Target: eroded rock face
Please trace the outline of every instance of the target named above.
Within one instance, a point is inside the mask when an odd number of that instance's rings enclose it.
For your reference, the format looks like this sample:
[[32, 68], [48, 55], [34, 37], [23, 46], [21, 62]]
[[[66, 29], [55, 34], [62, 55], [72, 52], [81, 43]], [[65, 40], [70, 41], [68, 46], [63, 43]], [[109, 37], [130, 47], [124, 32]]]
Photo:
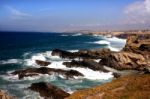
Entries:
[[41, 82], [37, 83], [34, 83], [28, 88], [32, 90], [40, 93], [40, 95], [46, 99], [64, 99], [64, 98], [69, 96], [70, 94], [55, 86], [49, 83]]
[[42, 67], [40, 68], [30, 68], [22, 70], [18, 70], [14, 72], [12, 72], [12, 74], [17, 75], [18, 75], [19, 79], [21, 79], [25, 77], [31, 76], [35, 76], [41, 74], [47, 74], [51, 75], [54, 74], [63, 75], [67, 78], [73, 78], [75, 76], [82, 76], [84, 75], [79, 72], [75, 70], [66, 70], [58, 69], [50, 68]]
[[143, 55], [130, 52], [118, 52], [116, 53], [111, 53], [111, 55], [106, 59], [102, 59], [100, 62], [101, 65], [106, 65], [110, 67], [112, 67], [116, 69], [122, 70], [131, 69], [141, 70], [142, 69], [146, 66], [148, 65], [148, 63], [143, 56]]
[[78, 52], [77, 52], [79, 56], [86, 59], [86, 58], [89, 59], [100, 59], [104, 57], [107, 57], [110, 53], [111, 52], [110, 49], [104, 48], [100, 49], [90, 50], [81, 50]]
[[132, 35], [127, 38], [127, 41], [125, 47], [124, 46], [123, 51], [129, 51], [135, 53], [145, 54], [145, 53], [150, 51], [150, 34], [146, 34], [148, 35]]
[[51, 64], [51, 62], [49, 62], [38, 60], [34, 60], [37, 62], [35, 63], [41, 66], [47, 66]]
[[87, 68], [91, 69], [95, 71], [102, 71], [106, 72], [108, 71], [104, 69], [103, 66], [102, 66], [93, 60], [87, 59], [86, 59], [82, 61], [77, 61], [73, 60], [70, 62], [65, 62], [62, 64], [67, 65], [65, 66], [70, 68], [73, 67], [78, 67]]
[[17, 99], [14, 97], [12, 97], [8, 95], [5, 91], [1, 90], [0, 91], [0, 99]]
[[111, 54], [101, 59], [103, 60], [100, 61], [100, 65], [104, 65], [115, 68], [116, 69], [122, 70], [131, 69], [140, 70], [144, 70], [144, 68], [148, 66], [149, 68], [150, 64], [150, 35], [132, 35], [128, 37], [127, 42], [125, 46], [122, 51], [118, 52], [111, 52]]

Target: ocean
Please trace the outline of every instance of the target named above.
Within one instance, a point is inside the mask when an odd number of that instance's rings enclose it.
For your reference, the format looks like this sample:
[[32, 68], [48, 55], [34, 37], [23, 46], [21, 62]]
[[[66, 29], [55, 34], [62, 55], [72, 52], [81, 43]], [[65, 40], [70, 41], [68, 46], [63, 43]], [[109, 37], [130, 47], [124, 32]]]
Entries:
[[[126, 40], [124, 39], [120, 39], [115, 37], [109, 38], [103, 36], [93, 35], [84, 35], [80, 33], [46, 33], [24, 32], [0, 32], [0, 89], [2, 89], [6, 91], [10, 94], [17, 97], [19, 99], [41, 99], [43, 98], [39, 96], [39, 94], [28, 89], [27, 88], [33, 83], [42, 81], [51, 83], [68, 92], [71, 93], [77, 90], [87, 88], [109, 82], [113, 79], [113, 77], [112, 73], [105, 73], [101, 71], [94, 71], [90, 69], [86, 68], [68, 68], [62, 64], [62, 63], [66, 61], [71, 61], [67, 59], [61, 59], [60, 57], [51, 55], [52, 50], [57, 48], [58, 49], [66, 50], [68, 51], [75, 52], [81, 49], [90, 49], [109, 48], [113, 51], [118, 51], [122, 49], [125, 44]], [[63, 69], [67, 70], [70, 69], [76, 70], [84, 74], [83, 78], [70, 79], [66, 79], [61, 75], [41, 75], [33, 77], [25, 77], [24, 79], [20, 80], [18, 79], [17, 75], [11, 75], [10, 73], [16, 70], [28, 68], [32, 67], [37, 68], [41, 67], [34, 62], [38, 59], [39, 60], [48, 61], [53, 62], [47, 67]]]

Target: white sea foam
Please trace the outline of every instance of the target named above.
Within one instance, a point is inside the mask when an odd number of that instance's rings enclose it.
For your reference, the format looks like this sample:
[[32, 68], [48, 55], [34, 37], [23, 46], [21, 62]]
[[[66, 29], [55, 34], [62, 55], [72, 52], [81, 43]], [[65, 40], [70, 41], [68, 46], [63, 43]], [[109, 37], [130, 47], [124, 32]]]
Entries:
[[62, 34], [64, 35], [60, 35], [63, 36], [68, 36], [70, 35]]
[[115, 37], [111, 37], [113, 38], [104, 38], [108, 41], [113, 42], [124, 43], [125, 44], [126, 43], [126, 39], [122, 39]]
[[83, 34], [80, 33], [76, 33], [71, 36], [79, 36]]
[[70, 69], [76, 70], [83, 74], [85, 76], [83, 77], [91, 80], [106, 80], [112, 78], [113, 76], [111, 72], [107, 73], [102, 72], [98, 71], [94, 71], [90, 69], [86, 68], [72, 68]]
[[6, 60], [2, 60], [1, 59], [0, 64], [4, 65], [5, 64], [21, 64], [22, 62], [22, 60], [20, 59], [10, 59]]
[[108, 48], [112, 51], [113, 51], [117, 52], [121, 50], [121, 48], [116, 48], [109, 45]]
[[110, 45], [110, 42], [105, 40], [99, 40], [101, 41], [96, 41], [93, 43], [99, 44], [103, 44]]

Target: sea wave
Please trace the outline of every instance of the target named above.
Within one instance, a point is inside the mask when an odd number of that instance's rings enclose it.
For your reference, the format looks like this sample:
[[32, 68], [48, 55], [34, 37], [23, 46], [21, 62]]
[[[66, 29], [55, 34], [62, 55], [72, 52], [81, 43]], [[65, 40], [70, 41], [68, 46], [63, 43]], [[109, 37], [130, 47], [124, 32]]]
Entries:
[[20, 59], [10, 59], [6, 60], [1, 60], [0, 63], [1, 65], [12, 64], [21, 64], [23, 61]]
[[63, 36], [68, 36], [70, 35], [64, 34], [60, 35]]
[[99, 44], [103, 45], [102, 44], [110, 45], [110, 42], [105, 40], [101, 40], [99, 41], [95, 41], [94, 43]]
[[112, 42], [124, 43], [125, 44], [126, 43], [126, 39], [116, 38], [118, 37], [107, 38], [105, 37], [106, 40]]
[[79, 33], [76, 33], [71, 36], [81, 36], [83, 34]]

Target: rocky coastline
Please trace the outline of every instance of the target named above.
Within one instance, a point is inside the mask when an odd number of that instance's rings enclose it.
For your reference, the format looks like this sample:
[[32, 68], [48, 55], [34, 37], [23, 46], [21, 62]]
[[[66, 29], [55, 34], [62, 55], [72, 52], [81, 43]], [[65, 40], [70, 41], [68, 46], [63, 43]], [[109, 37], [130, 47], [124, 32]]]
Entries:
[[[150, 88], [147, 88], [147, 92], [145, 93], [143, 92], [146, 90], [138, 89], [136, 90], [137, 87], [139, 88], [144, 87], [142, 86], [146, 83], [146, 87], [150, 87], [150, 83], [149, 82], [147, 83], [148, 78], [150, 81], [150, 34], [134, 34], [130, 35], [127, 35], [122, 37], [127, 37], [127, 41], [125, 46], [122, 50], [118, 52], [114, 52], [109, 49], [104, 48], [104, 49], [82, 50], [77, 51], [79, 52], [70, 52], [58, 49], [54, 49], [52, 52], [52, 56], [58, 56], [62, 58], [72, 59], [72, 61], [63, 63], [67, 68], [76, 67], [87, 68], [91, 69], [95, 71], [112, 72], [113, 72], [114, 77], [118, 78], [117, 79], [107, 84], [79, 91], [76, 92], [70, 95], [70, 94], [55, 86], [49, 83], [45, 82], [33, 83], [28, 89], [41, 93], [39, 94], [46, 99], [66, 99], [64, 98], [71, 99], [120, 99], [123, 95], [123, 91], [127, 92], [129, 87], [130, 88], [132, 83], [138, 82], [138, 86], [135, 85], [135, 90], [131, 89], [131, 93], [124, 95], [128, 96], [133, 93], [135, 93], [133, 91], [137, 91], [137, 93], [135, 94], [142, 92], [141, 96], [139, 97], [143, 97], [140, 99], [146, 99], [147, 93], [148, 92], [150, 92]], [[73, 77], [79, 76], [83, 77], [84, 75], [81, 73], [77, 71], [73, 70], [65, 70], [46, 67], [52, 62], [40, 61], [42, 60], [36, 60], [36, 64], [40, 65], [40, 67], [38, 68], [29, 68], [21, 70], [17, 70], [11, 73], [13, 75], [18, 75], [18, 79], [23, 79], [24, 77], [35, 76], [42, 74], [46, 74], [51, 75], [53, 74], [64, 75], [66, 79], [75, 78]], [[140, 79], [144, 80], [141, 84]], [[116, 95], [119, 90], [120, 94]], [[111, 93], [113, 97], [110, 97], [112, 96], [107, 93]], [[6, 99], [13, 99], [11, 98], [3, 98]], [[137, 99], [134, 97], [134, 95], [132, 99]], [[99, 62], [96, 61], [94, 60], [98, 60], [99, 58]], [[127, 80], [131, 80], [131, 82], [129, 81]]]

